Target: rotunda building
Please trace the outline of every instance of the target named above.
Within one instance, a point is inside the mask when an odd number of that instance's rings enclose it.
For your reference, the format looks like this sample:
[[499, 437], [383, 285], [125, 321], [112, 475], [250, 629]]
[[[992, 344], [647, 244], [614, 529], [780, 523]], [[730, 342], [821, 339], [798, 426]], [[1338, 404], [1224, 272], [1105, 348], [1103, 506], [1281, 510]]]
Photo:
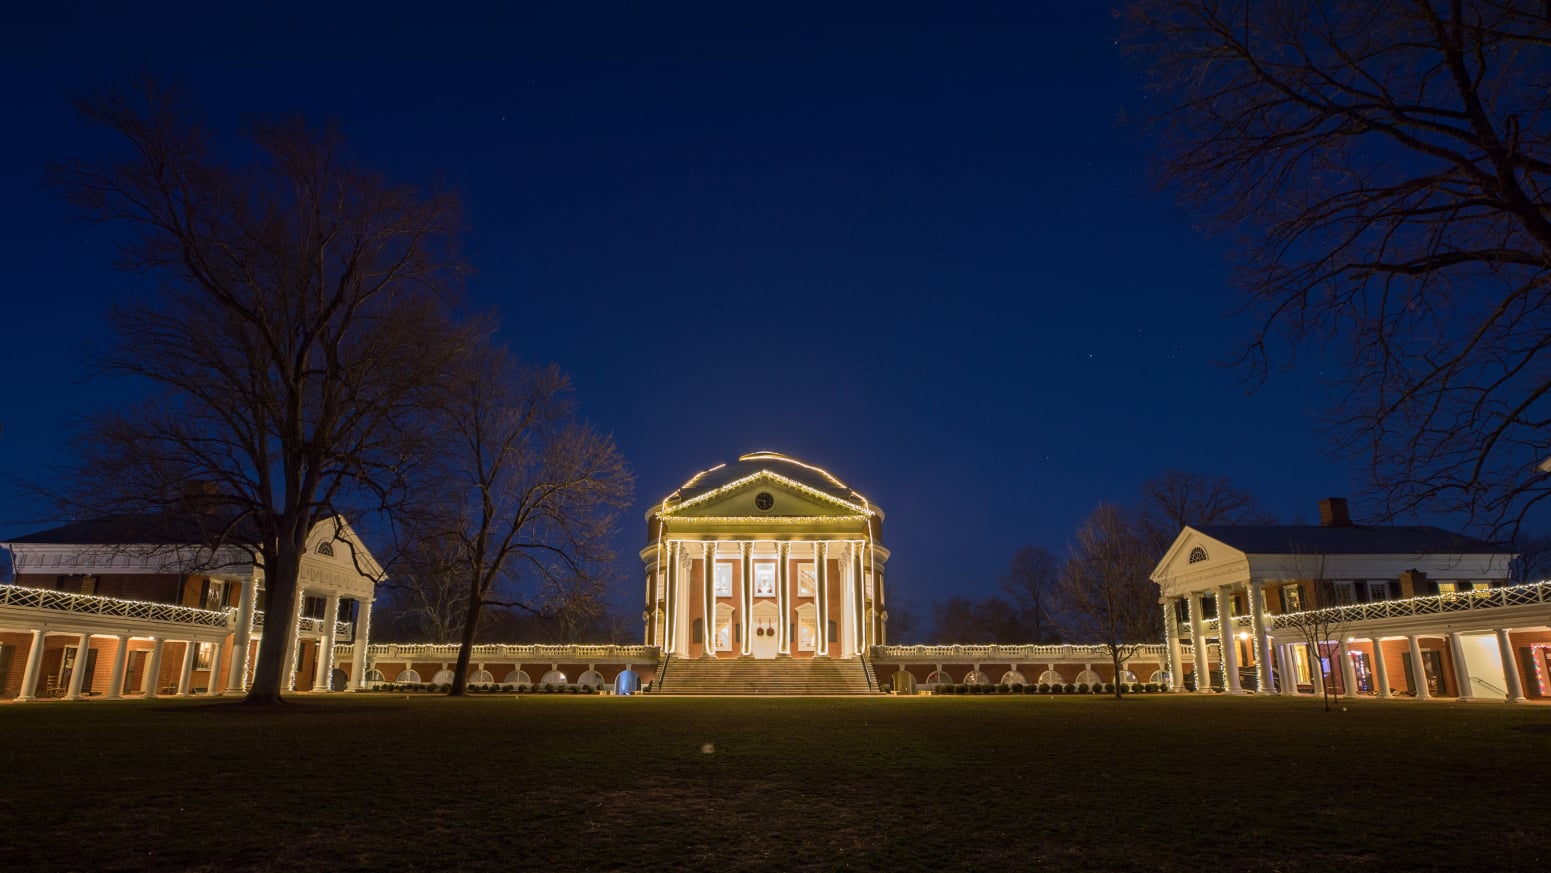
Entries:
[[645, 569], [645, 642], [674, 657], [705, 659], [857, 659], [872, 645], [886, 644], [885, 567], [890, 553], [882, 544], [883, 510], [828, 471], [780, 453], [761, 450], [701, 472], [647, 511], [647, 543], [640, 553]]

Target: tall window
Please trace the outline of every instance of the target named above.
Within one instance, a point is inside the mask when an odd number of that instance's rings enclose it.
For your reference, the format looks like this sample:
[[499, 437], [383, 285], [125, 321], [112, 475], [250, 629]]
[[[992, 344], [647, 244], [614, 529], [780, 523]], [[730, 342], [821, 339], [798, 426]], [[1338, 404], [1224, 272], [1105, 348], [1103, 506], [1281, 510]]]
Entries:
[[1389, 584], [1385, 581], [1371, 580], [1367, 582], [1367, 597], [1370, 602], [1375, 602], [1389, 599]]
[[868, 570], [865, 574], [864, 579], [864, 597], [871, 600], [874, 596], [874, 579], [872, 570]]
[[798, 578], [798, 597], [815, 597], [816, 587], [815, 573], [812, 565], [804, 565], [799, 569]]
[[728, 563], [716, 563], [714, 571], [714, 597], [732, 597], [732, 565]]
[[1300, 586], [1296, 583], [1292, 583], [1281, 586], [1281, 596], [1283, 608], [1283, 612], [1295, 612], [1302, 610], [1301, 593]]
[[214, 644], [210, 643], [199, 643], [197, 648], [195, 669], [209, 670], [211, 666], [211, 661], [214, 650]]
[[226, 587], [227, 583], [223, 580], [210, 579], [206, 581], [202, 607], [207, 610], [218, 611], [225, 609], [226, 599]]
[[1339, 605], [1347, 605], [1355, 602], [1355, 584], [1351, 581], [1337, 581], [1332, 583], [1332, 591], [1334, 604]]
[[776, 566], [772, 563], [761, 563], [754, 566], [754, 597], [776, 597]]
[[655, 598], [662, 599], [665, 595], [665, 576], [661, 572], [653, 574], [655, 591]]

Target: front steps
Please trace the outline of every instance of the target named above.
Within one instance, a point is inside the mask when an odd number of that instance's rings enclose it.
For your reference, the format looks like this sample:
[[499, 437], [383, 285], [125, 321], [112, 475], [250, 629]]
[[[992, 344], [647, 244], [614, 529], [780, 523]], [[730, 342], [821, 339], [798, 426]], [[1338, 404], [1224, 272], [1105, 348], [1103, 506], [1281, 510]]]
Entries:
[[856, 695], [873, 693], [862, 659], [787, 659], [763, 660], [732, 658], [709, 659], [670, 657], [653, 692], [668, 695], [759, 695], [763, 696]]

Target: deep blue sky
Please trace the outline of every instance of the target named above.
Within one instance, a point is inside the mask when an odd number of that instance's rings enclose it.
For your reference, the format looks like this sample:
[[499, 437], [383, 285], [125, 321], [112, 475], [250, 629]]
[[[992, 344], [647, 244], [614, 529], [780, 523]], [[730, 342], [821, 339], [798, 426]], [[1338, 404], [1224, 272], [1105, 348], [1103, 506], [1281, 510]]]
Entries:
[[[364, 161], [395, 178], [458, 190], [466, 203], [473, 302], [500, 307], [507, 341], [530, 360], [558, 362], [573, 375], [585, 416], [613, 435], [638, 475], [637, 504], [622, 521], [621, 548], [632, 582], [619, 601], [634, 606], [642, 511], [697, 471], [755, 449], [779, 450], [826, 467], [886, 509], [891, 593], [921, 607], [951, 594], [986, 595], [1023, 542], [1060, 550], [1098, 500], [1133, 500], [1137, 484], [1169, 467], [1230, 476], [1285, 520], [1312, 518], [1319, 497], [1356, 493], [1352, 466], [1325, 458], [1315, 415], [1334, 397], [1314, 357], [1249, 395], [1240, 371], [1224, 366], [1252, 328], [1235, 310], [1222, 241], [1201, 238], [1165, 194], [1152, 193], [1145, 143], [1116, 120], [1142, 106], [1139, 75], [1120, 54], [1105, 5], [1024, 3], [965, 12], [958, 4], [644, 4], [574, 4], [572, 17], [382, 5], [344, 12], [313, 5], [182, 3], [151, 12], [118, 4], [22, 14], [0, 39], [7, 136], [0, 139], [4, 309], [0, 348], [0, 474], [45, 478], [65, 419], [113, 401], [121, 386], [85, 377], [76, 353], [104, 339], [103, 304], [141, 290], [140, 279], [112, 272], [109, 235], [78, 221], [40, 182], [40, 164], [99, 144], [68, 109], [65, 92], [139, 66], [189, 85], [216, 121], [295, 111], [338, 120]], [[27, 505], [0, 492], [0, 537], [38, 528]]]

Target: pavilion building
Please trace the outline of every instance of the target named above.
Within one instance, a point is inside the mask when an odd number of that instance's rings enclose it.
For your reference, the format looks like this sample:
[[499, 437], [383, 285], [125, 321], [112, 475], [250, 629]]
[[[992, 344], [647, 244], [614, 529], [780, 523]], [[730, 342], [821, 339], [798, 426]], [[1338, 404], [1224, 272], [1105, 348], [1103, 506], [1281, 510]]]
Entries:
[[886, 643], [885, 568], [890, 553], [882, 544], [883, 509], [827, 471], [782, 454], [766, 451], [752, 453], [697, 474], [646, 512], [647, 544], [639, 553], [645, 569], [644, 641], [679, 659], [859, 659], [874, 645]]

